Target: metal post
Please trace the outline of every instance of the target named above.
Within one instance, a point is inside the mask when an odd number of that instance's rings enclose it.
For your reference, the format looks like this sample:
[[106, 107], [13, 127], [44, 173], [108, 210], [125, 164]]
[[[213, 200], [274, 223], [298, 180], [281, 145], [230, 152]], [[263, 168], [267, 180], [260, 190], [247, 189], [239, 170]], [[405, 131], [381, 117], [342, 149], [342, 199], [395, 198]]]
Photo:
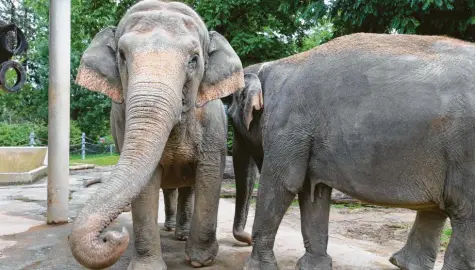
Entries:
[[48, 147], [48, 185], [47, 224], [68, 222], [69, 182], [69, 133], [70, 85], [70, 45], [71, 30], [70, 26], [71, 4], [70, 0], [50, 0], [49, 51], [49, 112], [48, 135], [49, 140]]
[[110, 144], [109, 149], [110, 147], [110, 155], [113, 155], [113, 144]]
[[30, 141], [29, 140], [30, 147], [33, 147], [35, 144], [35, 138], [34, 131], [31, 132], [29, 137]]
[[81, 141], [81, 156], [83, 161], [85, 158], [85, 152], [86, 146], [85, 148], [86, 138], [84, 131], [82, 134]]

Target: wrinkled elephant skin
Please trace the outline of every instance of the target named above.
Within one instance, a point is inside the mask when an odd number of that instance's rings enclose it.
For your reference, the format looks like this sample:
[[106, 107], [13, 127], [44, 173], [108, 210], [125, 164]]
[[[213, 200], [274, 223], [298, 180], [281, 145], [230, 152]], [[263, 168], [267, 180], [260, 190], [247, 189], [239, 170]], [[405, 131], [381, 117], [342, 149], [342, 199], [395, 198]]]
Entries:
[[327, 252], [330, 195], [332, 187], [358, 199], [373, 204], [417, 210], [417, 216], [405, 246], [391, 257], [390, 262], [402, 269], [432, 270], [439, 247], [439, 238], [446, 219], [450, 218], [453, 231], [444, 259], [444, 270], [474, 269], [474, 73], [474, 44], [444, 37], [407, 35], [354, 34], [341, 37], [303, 53], [275, 61], [250, 66], [245, 69], [245, 89], [234, 94], [232, 106], [228, 109], [235, 131], [233, 155], [236, 176], [237, 202], [235, 215], [234, 234], [238, 240], [248, 242], [251, 238], [243, 230], [247, 216], [250, 196], [259, 168], [261, 173], [255, 217], [252, 233], [253, 249], [244, 269], [278, 269], [273, 253], [274, 239], [283, 215], [295, 196], [299, 196], [302, 230], [306, 253], [297, 263], [296, 269], [331, 269], [332, 261]]
[[117, 26], [103, 29], [96, 35], [83, 55], [76, 79], [76, 83], [90, 90], [105, 94], [115, 102], [111, 114], [112, 118], [117, 117], [118, 121], [111, 121], [115, 139], [121, 153], [117, 166], [109, 178], [89, 200], [73, 222], [69, 243], [73, 255], [80, 264], [91, 269], [102, 269], [114, 265], [128, 246], [129, 235], [126, 229], [121, 232], [105, 230], [127, 205], [131, 204], [134, 236], [134, 254], [128, 269], [166, 269], [166, 265], [162, 258], [159, 231], [157, 223], [159, 189], [179, 189], [178, 208], [180, 230], [182, 239], [187, 238], [185, 256], [193, 266], [198, 267], [211, 263], [217, 254], [216, 225], [220, 189], [225, 162], [227, 125], [224, 107], [220, 99], [244, 87], [243, 69], [240, 60], [226, 39], [216, 32], [208, 31], [203, 21], [191, 8], [182, 3], [145, 0], [137, 3], [128, 10]]
[[[190, 223], [193, 210], [193, 187], [181, 187], [183, 188], [162, 189], [164, 198], [165, 216], [164, 230], [169, 231], [175, 230], [175, 236], [177, 240], [183, 241], [187, 239], [190, 231]], [[125, 126], [125, 104], [119, 104], [112, 102], [110, 118], [111, 128], [111, 133], [114, 139], [116, 148], [120, 154], [124, 140]], [[126, 207], [130, 212], [130, 206]]]

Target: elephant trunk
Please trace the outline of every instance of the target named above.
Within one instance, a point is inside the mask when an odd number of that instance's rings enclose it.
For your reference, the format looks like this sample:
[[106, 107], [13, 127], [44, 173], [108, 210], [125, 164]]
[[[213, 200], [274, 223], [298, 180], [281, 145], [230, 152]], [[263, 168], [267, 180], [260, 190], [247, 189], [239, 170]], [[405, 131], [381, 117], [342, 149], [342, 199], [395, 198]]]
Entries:
[[259, 176], [259, 170], [252, 156], [247, 152], [246, 145], [243, 141], [242, 137], [235, 132], [234, 135], [233, 158], [233, 165], [235, 174], [236, 194], [235, 217], [234, 215], [233, 232], [234, 238], [239, 241], [252, 245], [252, 239], [250, 234], [244, 231], [249, 210], [249, 207], [256, 180]]
[[126, 126], [124, 143], [119, 162], [109, 181], [105, 182], [88, 201], [75, 220], [72, 227], [72, 232], [68, 239], [72, 253], [78, 262], [89, 269], [101, 269], [113, 265], [120, 257], [127, 248], [130, 236], [124, 227], [122, 232], [110, 231], [104, 233], [105, 229], [121, 214], [123, 209], [137, 197], [148, 182], [157, 167], [166, 143], [172, 128], [179, 121], [181, 110], [181, 99], [179, 95], [180, 91], [167, 86], [161, 83], [153, 83], [148, 82], [130, 84], [126, 106]]

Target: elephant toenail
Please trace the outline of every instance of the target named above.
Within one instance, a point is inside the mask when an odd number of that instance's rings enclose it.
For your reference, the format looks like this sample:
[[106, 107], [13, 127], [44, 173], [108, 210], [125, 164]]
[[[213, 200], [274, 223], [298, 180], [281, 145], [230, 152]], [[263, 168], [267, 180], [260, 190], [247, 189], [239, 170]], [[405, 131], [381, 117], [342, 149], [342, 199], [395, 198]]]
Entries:
[[197, 262], [193, 261], [192, 261], [191, 264], [193, 267], [200, 267], [203, 265]]

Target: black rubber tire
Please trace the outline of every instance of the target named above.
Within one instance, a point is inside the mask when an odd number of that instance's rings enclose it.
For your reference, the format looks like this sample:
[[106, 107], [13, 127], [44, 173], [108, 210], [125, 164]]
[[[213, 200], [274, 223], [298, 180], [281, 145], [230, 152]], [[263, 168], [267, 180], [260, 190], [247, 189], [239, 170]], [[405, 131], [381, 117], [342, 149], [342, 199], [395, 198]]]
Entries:
[[[6, 61], [1, 64], [0, 71], [0, 85], [3, 91], [8, 92], [17, 92], [22, 88], [26, 81], [26, 73], [24, 68], [19, 62], [13, 61]], [[13, 68], [16, 72], [17, 78], [15, 85], [11, 87], [9, 87], [5, 84], [6, 78], [6, 72], [7, 72], [9, 68]]]

